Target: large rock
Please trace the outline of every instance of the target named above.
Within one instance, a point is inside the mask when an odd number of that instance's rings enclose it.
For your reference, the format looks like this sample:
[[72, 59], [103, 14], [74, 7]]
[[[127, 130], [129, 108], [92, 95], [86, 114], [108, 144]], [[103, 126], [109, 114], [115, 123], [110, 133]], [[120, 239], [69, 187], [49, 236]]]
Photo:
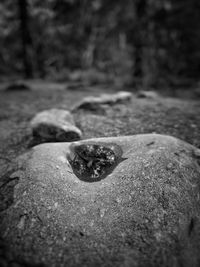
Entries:
[[1, 233], [8, 250], [12, 252], [13, 260], [24, 264], [33, 263], [42, 263], [48, 266], [183, 266], [200, 266], [200, 240], [199, 236], [200, 222], [200, 168], [199, 163], [200, 151], [192, 145], [172, 137], [153, 134], [93, 139], [71, 143], [62, 143], [43, 144], [35, 147], [26, 155], [18, 159], [19, 170], [11, 175], [12, 180], [19, 179], [18, 184], [14, 186], [13, 203], [2, 214]]
[[51, 110], [47, 110], [40, 112], [31, 120], [30, 125], [31, 126], [34, 138], [39, 139], [43, 142], [64, 142], [80, 140], [82, 135], [82, 133], [80, 129], [75, 126], [75, 123], [72, 115], [69, 111], [60, 109], [49, 109]]

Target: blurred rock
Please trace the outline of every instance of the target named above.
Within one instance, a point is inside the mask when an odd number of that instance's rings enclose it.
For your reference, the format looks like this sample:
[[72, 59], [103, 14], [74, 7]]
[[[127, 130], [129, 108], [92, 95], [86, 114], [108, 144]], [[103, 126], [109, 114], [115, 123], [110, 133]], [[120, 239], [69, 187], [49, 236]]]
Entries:
[[138, 92], [137, 95], [138, 98], [147, 98], [152, 99], [160, 97], [159, 96], [157, 92], [153, 91], [144, 91], [142, 90]]
[[[198, 267], [200, 262], [200, 240], [199, 236], [200, 222], [199, 196], [200, 182], [200, 168], [199, 163], [194, 156], [199, 154], [199, 150], [191, 145], [173, 137], [153, 134], [103, 138], [97, 138], [71, 143], [62, 143], [43, 144], [35, 147], [27, 154], [17, 160], [20, 170], [12, 175], [12, 179], [18, 179], [18, 184], [14, 186], [13, 200], [8, 209], [4, 210], [1, 221], [0, 232], [12, 257], [23, 259], [26, 263], [43, 264], [47, 266], [110, 266], [115, 262], [115, 266], [181, 266], [185, 267], [192, 266]], [[87, 179], [76, 176], [73, 165], [78, 157], [83, 162], [75, 167], [91, 168], [92, 172], [98, 167], [91, 162], [97, 159], [102, 162], [101, 168], [107, 168], [104, 160], [111, 162], [117, 162], [108, 173], [100, 178], [88, 175]]]
[[19, 91], [27, 91], [31, 90], [30, 86], [22, 82], [15, 82], [10, 84], [4, 89], [7, 91], [14, 91], [12, 92]]
[[78, 81], [79, 82], [72, 82], [67, 84], [66, 87], [67, 90], [73, 90], [71, 91], [80, 90], [85, 90], [83, 91], [87, 90], [87, 87], [84, 86], [83, 83]]
[[112, 105], [122, 103], [126, 103], [130, 102], [132, 97], [132, 93], [124, 91], [121, 91], [115, 94], [103, 94], [98, 97], [91, 96], [83, 98], [83, 100], [75, 106], [72, 110], [84, 109], [85, 110], [94, 110], [102, 108], [103, 105]]
[[74, 120], [72, 115], [69, 111], [60, 109], [49, 109], [51, 110], [47, 110], [40, 112], [31, 120], [30, 125], [32, 129], [33, 137], [42, 141], [40, 142], [62, 142], [67, 141], [65, 142], [73, 141], [81, 139], [82, 134], [80, 129], [75, 126]]

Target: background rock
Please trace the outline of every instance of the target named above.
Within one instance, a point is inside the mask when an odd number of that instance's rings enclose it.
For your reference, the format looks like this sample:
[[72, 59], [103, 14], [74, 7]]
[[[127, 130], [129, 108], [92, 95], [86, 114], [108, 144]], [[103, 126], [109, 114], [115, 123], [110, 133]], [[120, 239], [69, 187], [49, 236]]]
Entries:
[[140, 90], [137, 95], [139, 98], [145, 98], [154, 99], [159, 97], [159, 94], [158, 93], [154, 91], [150, 91]]
[[[199, 192], [200, 186], [200, 168], [198, 158], [199, 150], [193, 146], [172, 137], [153, 134], [120, 137], [98, 138], [72, 143], [56, 143], [39, 145], [34, 148], [25, 156], [17, 160], [21, 170], [12, 175], [12, 179], [19, 179], [18, 184], [14, 186], [13, 204], [2, 213], [1, 234], [12, 254], [16, 259], [37, 264], [42, 263], [48, 266], [60, 266], [59, 264], [70, 266], [139, 266], [199, 266], [200, 260], [199, 254], [200, 244], [199, 232], [200, 226]], [[67, 159], [71, 153], [71, 146], [92, 143], [100, 144], [113, 143], [122, 148], [124, 160], [120, 162], [107, 177], [102, 180], [88, 183], [79, 179], [74, 173]]]
[[132, 93], [124, 91], [120, 91], [120, 92], [113, 94], [103, 94], [98, 97], [91, 96], [83, 98], [84, 99], [74, 106], [72, 110], [75, 111], [79, 109], [89, 110], [94, 111], [99, 109], [103, 109], [103, 105], [112, 105], [120, 103], [125, 103], [130, 102], [132, 97]]
[[31, 90], [31, 87], [29, 85], [24, 83], [25, 82], [13, 82], [15, 83], [10, 83], [10, 84], [6, 86], [5, 90], [8, 91], [12, 92], [13, 90], [13, 92], [20, 91], [27, 91]]
[[55, 142], [73, 141], [78, 140], [81, 138], [82, 134], [80, 129], [75, 126], [74, 120], [72, 115], [69, 111], [60, 109], [49, 109], [51, 110], [46, 110], [38, 113], [31, 121], [30, 123], [32, 130], [33, 135], [36, 139], [40, 139], [40, 142], [44, 142], [48, 141]]

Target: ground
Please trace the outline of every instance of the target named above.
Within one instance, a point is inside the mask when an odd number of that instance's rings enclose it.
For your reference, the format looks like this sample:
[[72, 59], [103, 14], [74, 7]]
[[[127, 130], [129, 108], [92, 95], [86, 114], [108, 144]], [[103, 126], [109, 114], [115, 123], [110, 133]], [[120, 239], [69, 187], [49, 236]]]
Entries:
[[[98, 109], [94, 111], [76, 110], [73, 113], [76, 124], [83, 132], [83, 139], [98, 137], [102, 137], [130, 135], [145, 133], [156, 133], [170, 135], [177, 137], [200, 148], [200, 141], [199, 137], [200, 127], [200, 122], [199, 118], [200, 110], [199, 100], [191, 99], [184, 99], [172, 97], [164, 97], [160, 96], [153, 98], [138, 98], [136, 92], [130, 89], [133, 93], [133, 98], [131, 102], [126, 104], [119, 104], [111, 106], [104, 106], [103, 109]], [[0, 93], [0, 173], [1, 171], [0, 187], [5, 181], [13, 160], [19, 155], [26, 151], [33, 143], [30, 126], [30, 121], [37, 112], [47, 109], [54, 108], [59, 108], [71, 110], [75, 104], [86, 96], [96, 96], [102, 93], [116, 93], [116, 88], [102, 87], [97, 85], [83, 88], [66, 89], [66, 84], [46, 83], [30, 82], [31, 90], [5, 91], [3, 84]], [[4, 193], [9, 195], [9, 192]]]
[[[199, 118], [200, 110], [199, 100], [174, 98], [170, 97], [160, 97], [152, 99], [144, 98], [138, 98], [134, 94], [132, 102], [126, 105], [122, 104], [116, 105], [112, 107], [107, 106], [104, 112], [86, 112], [82, 111], [74, 112], [74, 115], [77, 126], [83, 131], [83, 139], [95, 137], [111, 136], [130, 135], [144, 133], [157, 133], [171, 135], [177, 137], [194, 145], [200, 147], [199, 133], [200, 131], [200, 122]], [[86, 96], [96, 96], [102, 93], [113, 93], [117, 91], [113, 88], [98, 86], [99, 85], [82, 88], [77, 88], [67, 89], [66, 84], [57, 83], [31, 82], [29, 84], [33, 90], [15, 91], [4, 91], [5, 86], [1, 84], [0, 89], [0, 151], [1, 173], [3, 174], [7, 169], [8, 163], [14, 159], [18, 155], [25, 151], [30, 144], [31, 138], [29, 123], [32, 117], [38, 112], [46, 109], [55, 108], [61, 108], [69, 110], [79, 101]]]

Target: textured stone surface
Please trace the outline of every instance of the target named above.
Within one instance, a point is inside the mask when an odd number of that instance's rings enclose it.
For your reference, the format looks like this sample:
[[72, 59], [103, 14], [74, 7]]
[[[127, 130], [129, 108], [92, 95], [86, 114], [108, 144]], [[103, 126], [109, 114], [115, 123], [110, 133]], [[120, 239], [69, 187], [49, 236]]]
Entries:
[[132, 93], [124, 91], [121, 91], [115, 94], [103, 94], [98, 97], [91, 96], [83, 98], [83, 100], [79, 103], [74, 106], [73, 110], [81, 109], [88, 110], [94, 110], [98, 109], [104, 105], [113, 105], [119, 103], [125, 103], [130, 102], [132, 97]]
[[34, 117], [30, 123], [34, 137], [38, 139], [39, 138], [44, 142], [48, 141], [55, 142], [73, 141], [78, 140], [81, 138], [82, 134], [80, 129], [75, 126], [74, 120], [72, 115], [69, 111], [60, 109], [49, 109], [51, 110], [46, 110], [39, 113]]
[[[71, 143], [62, 143], [43, 144], [35, 147], [27, 154], [18, 160], [19, 170], [12, 174], [12, 179], [19, 179], [18, 184], [14, 186], [13, 204], [1, 214], [1, 234], [8, 247], [8, 250], [14, 252], [15, 257], [29, 263], [43, 263], [50, 266], [199, 266], [200, 262], [199, 250], [200, 246], [200, 192], [200, 180], [199, 149], [173, 137], [152, 134], [140, 135], [121, 137], [99, 138]], [[89, 163], [96, 151], [84, 153], [84, 148], [91, 144], [111, 148], [119, 161], [108, 175], [99, 180], [86, 181], [80, 179], [75, 175], [68, 159], [79, 156], [91, 169], [93, 165]], [[100, 153], [101, 158], [106, 156]], [[114, 144], [113, 149], [110, 144]]]

